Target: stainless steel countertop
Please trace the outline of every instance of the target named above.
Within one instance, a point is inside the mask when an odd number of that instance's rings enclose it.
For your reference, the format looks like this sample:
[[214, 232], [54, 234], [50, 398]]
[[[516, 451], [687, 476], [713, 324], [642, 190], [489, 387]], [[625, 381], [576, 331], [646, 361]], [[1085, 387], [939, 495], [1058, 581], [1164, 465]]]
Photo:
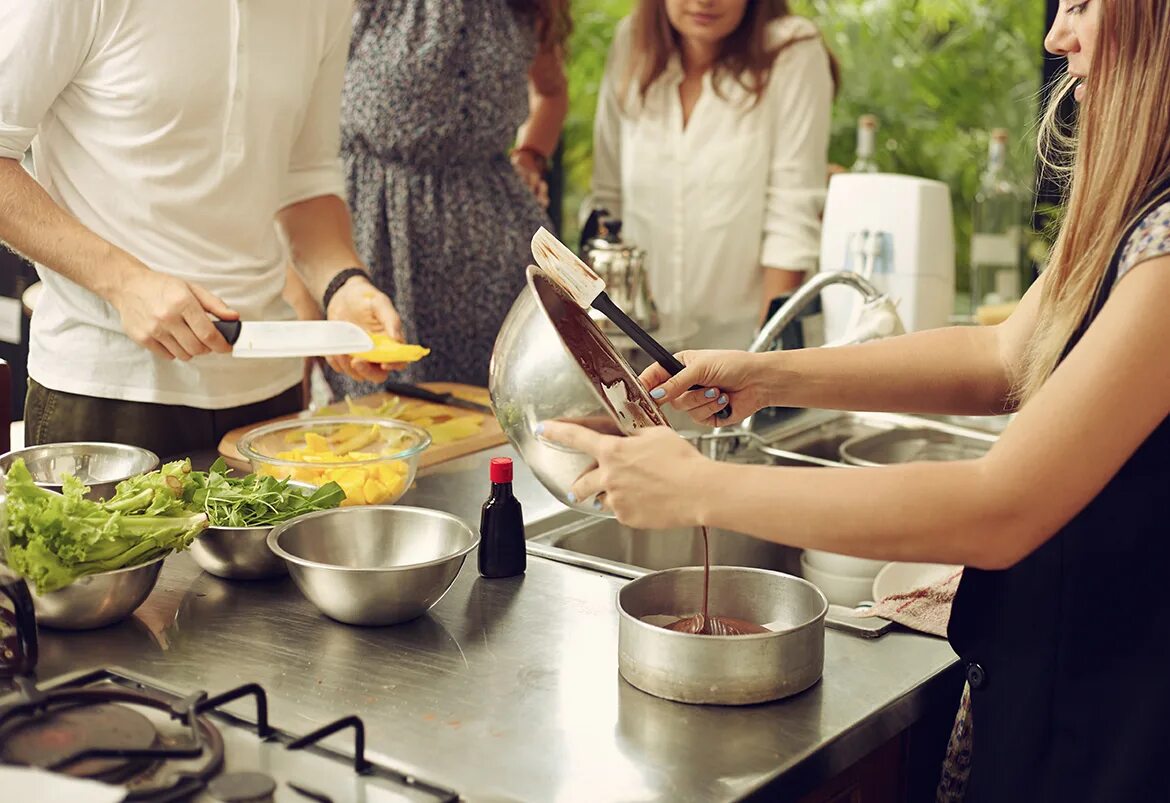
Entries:
[[[88, 634], [42, 631], [41, 678], [95, 666], [117, 666], [182, 693], [202, 688], [213, 692], [253, 680], [270, 692], [270, 716], [275, 725], [301, 733], [352, 711], [365, 718], [370, 756], [453, 789], [469, 801], [733, 800], [767, 789], [770, 799], [791, 799], [858, 760], [917, 719], [927, 704], [949, 704], [943, 673], [957, 659], [944, 640], [897, 632], [874, 641], [828, 631], [825, 675], [819, 686], [788, 701], [745, 708], [694, 707], [662, 701], [629, 687], [618, 675], [615, 595], [623, 580], [532, 557], [523, 579], [487, 581], [478, 577], [473, 553], [450, 591], [426, 617], [398, 627], [371, 629], [342, 626], [321, 616], [288, 581], [232, 583], [201, 573], [187, 554], [169, 558], [157, 589], [131, 621]], [[433, 505], [473, 520], [486, 493], [486, 459], [510, 452], [502, 449], [469, 458], [423, 478], [403, 503]], [[517, 465], [517, 490], [531, 520], [556, 512], [560, 507]]]

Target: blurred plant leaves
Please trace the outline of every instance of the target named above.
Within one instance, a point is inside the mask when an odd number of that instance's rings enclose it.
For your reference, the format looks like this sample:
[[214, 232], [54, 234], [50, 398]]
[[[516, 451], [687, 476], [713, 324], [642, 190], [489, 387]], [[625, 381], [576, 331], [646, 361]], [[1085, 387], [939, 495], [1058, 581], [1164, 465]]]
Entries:
[[[815, 20], [842, 66], [843, 85], [834, 110], [830, 160], [845, 167], [853, 163], [857, 117], [870, 112], [881, 119], [878, 160], [882, 170], [943, 180], [951, 187], [955, 212], [959, 288], [965, 289], [972, 202], [986, 158], [990, 130], [1002, 127], [1011, 131], [1013, 172], [1028, 187], [1033, 181], [1045, 8], [1043, 4], [997, 0], [793, 0], [794, 11]], [[565, 132], [565, 238], [568, 243], [577, 239], [577, 211], [588, 193], [591, 173], [592, 125], [598, 89], [614, 27], [633, 5], [633, 0], [574, 0], [574, 28], [568, 65], [571, 102]]]

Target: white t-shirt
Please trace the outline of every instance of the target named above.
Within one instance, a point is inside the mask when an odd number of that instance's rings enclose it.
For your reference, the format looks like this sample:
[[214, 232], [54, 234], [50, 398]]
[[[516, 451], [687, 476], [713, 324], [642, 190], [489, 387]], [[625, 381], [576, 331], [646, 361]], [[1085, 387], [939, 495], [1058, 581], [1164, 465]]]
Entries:
[[[752, 108], [750, 94], [732, 79], [725, 80], [717, 95], [709, 72], [704, 78], [701, 93], [684, 130], [679, 87], [684, 75], [676, 55], [640, 101], [635, 82], [624, 105], [619, 97], [631, 48], [630, 20], [620, 23], [609, 56], [595, 120], [592, 207], [604, 207], [623, 220], [623, 238], [646, 250], [652, 294], [661, 311], [704, 321], [707, 333], [695, 339], [700, 345], [745, 348], [761, 308], [764, 269], [813, 270], [819, 254], [820, 220], [827, 183], [827, 160], [833, 90], [827, 50], [809, 20], [792, 16], [773, 22], [768, 35], [773, 45], [813, 37], [787, 46], [777, 58], [763, 98]], [[713, 343], [711, 328], [724, 336]]]
[[[290, 320], [294, 312], [281, 298], [288, 256], [275, 227], [275, 215], [286, 205], [318, 196], [345, 193], [338, 156], [340, 95], [351, 27], [351, 0], [0, 0], [0, 157], [19, 159], [32, 144], [36, 178], [56, 202], [97, 234], [158, 270], [202, 286], [221, 297], [247, 320]], [[237, 360], [222, 354], [182, 362], [160, 360], [125, 337], [116, 311], [95, 295], [50, 270], [37, 267], [45, 286], [32, 320], [29, 375], [47, 388], [98, 397], [219, 409], [261, 401], [294, 386], [301, 378], [301, 361]]]

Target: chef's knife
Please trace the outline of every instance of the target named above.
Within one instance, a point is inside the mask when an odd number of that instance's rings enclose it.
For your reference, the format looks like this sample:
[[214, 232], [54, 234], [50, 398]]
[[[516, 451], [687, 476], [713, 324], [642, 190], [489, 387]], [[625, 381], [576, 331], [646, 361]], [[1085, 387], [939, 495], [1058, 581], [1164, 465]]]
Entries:
[[215, 326], [233, 348], [232, 355], [239, 358], [282, 358], [356, 354], [372, 350], [373, 342], [369, 334], [355, 324], [344, 321], [303, 321], [269, 322], [213, 321]]
[[449, 393], [437, 393], [415, 385], [406, 383], [388, 382], [382, 384], [383, 390], [401, 396], [428, 401], [436, 404], [455, 407], [481, 413], [489, 416], [494, 415], [493, 410], [488, 406], [464, 399]]

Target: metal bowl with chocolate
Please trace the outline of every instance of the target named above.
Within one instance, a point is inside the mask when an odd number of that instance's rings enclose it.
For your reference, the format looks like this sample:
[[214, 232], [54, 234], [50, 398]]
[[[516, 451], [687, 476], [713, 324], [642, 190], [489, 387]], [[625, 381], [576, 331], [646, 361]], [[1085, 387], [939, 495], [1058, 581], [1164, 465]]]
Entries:
[[823, 674], [825, 625], [828, 603], [817, 587], [800, 578], [763, 569], [717, 566], [710, 568], [710, 615], [735, 623], [749, 623], [764, 631], [743, 635], [706, 635], [669, 629], [680, 617], [694, 613], [703, 594], [703, 567], [687, 567], [651, 573], [627, 584], [618, 594], [619, 626], [619, 672], [627, 682], [647, 693], [674, 701], [697, 704], [746, 705], [771, 701], [797, 694], [816, 684]]
[[573, 302], [541, 269], [530, 265], [527, 270], [527, 286], [513, 306], [500, 331], [493, 350], [489, 380], [492, 404], [504, 433], [543, 485], [561, 502], [584, 512], [595, 513], [590, 500], [570, 501], [569, 492], [577, 479], [594, 464], [590, 457], [538, 438], [536, 425], [549, 420], [570, 421], [612, 434], [633, 434], [637, 429], [668, 424], [665, 418], [636, 375], [590, 316]]

